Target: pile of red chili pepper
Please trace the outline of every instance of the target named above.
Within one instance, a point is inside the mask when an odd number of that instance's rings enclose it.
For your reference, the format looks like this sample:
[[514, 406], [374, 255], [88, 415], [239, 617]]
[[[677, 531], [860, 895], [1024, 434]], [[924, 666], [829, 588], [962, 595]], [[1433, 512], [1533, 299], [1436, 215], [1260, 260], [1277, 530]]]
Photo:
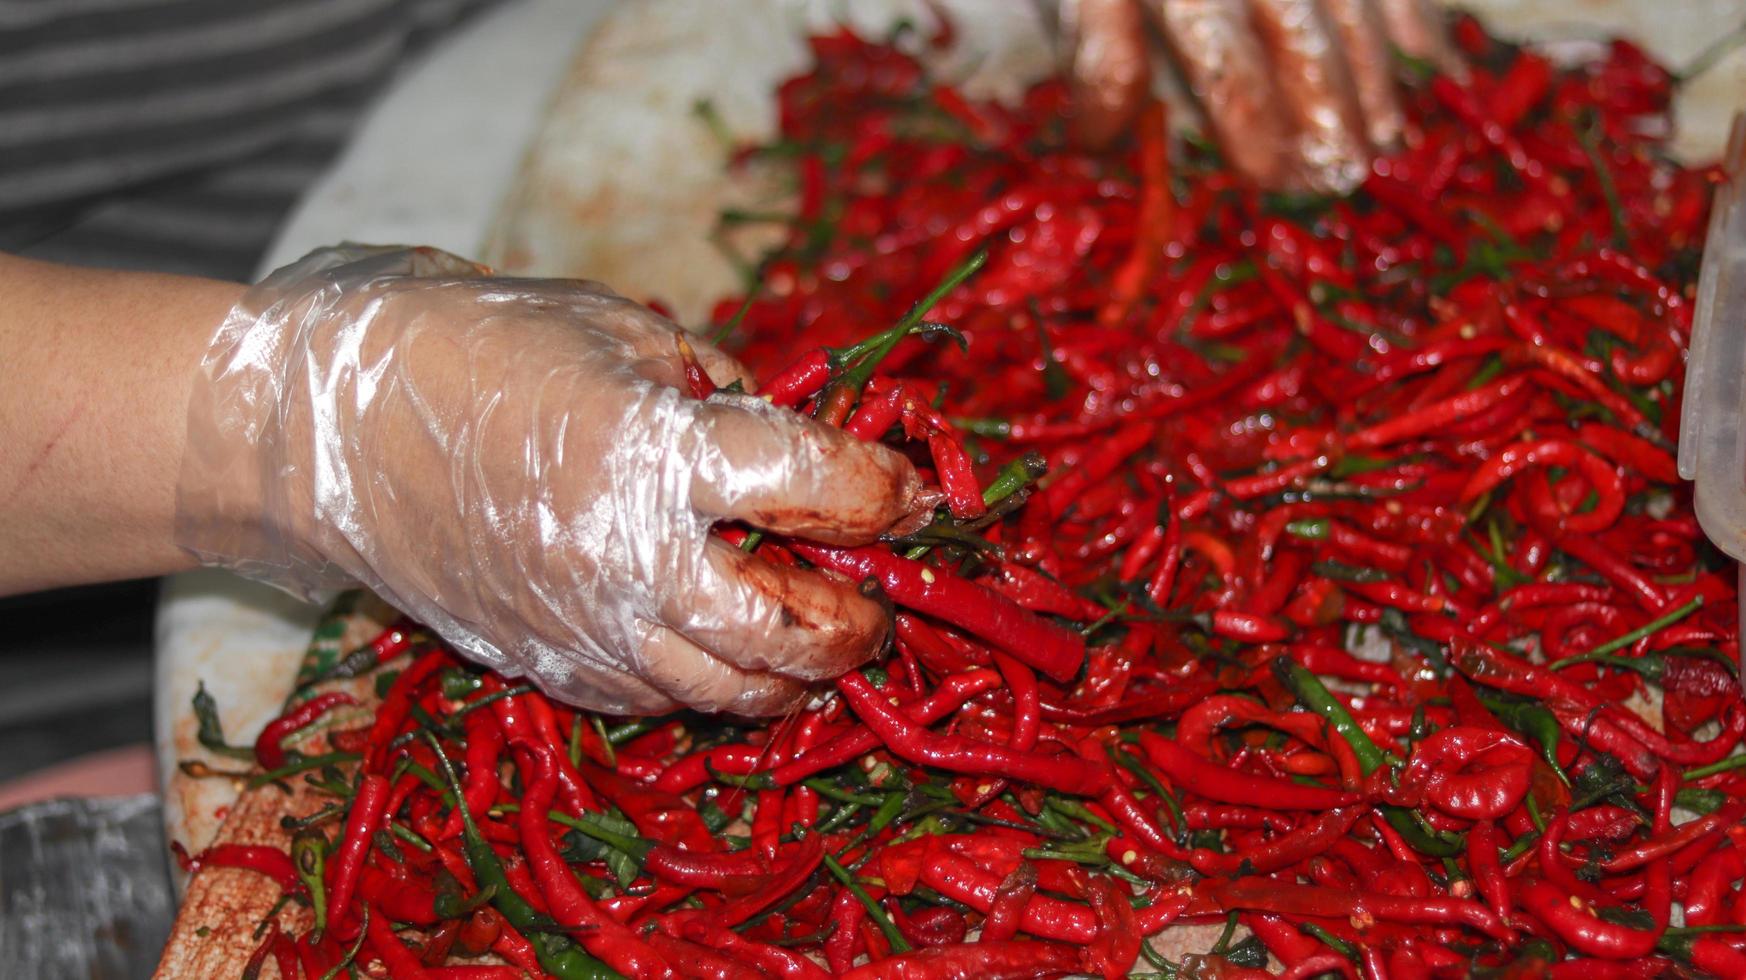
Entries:
[[[788, 162], [800, 179], [794, 213], [724, 215], [724, 223], [782, 222], [784, 244], [751, 266], [751, 298], [720, 307], [726, 345], [760, 369], [767, 399], [910, 453], [942, 501], [930, 523], [876, 546], [838, 549], [727, 526], [719, 532], [762, 556], [875, 583], [896, 607], [895, 650], [799, 713], [769, 726], [688, 714], [625, 720], [578, 713], [474, 668], [406, 624], [342, 662], [378, 672], [384, 702], [369, 727], [329, 732], [333, 755], [286, 754], [344, 695], [301, 700], [255, 746], [268, 778], [307, 778], [335, 802], [301, 823], [294, 853], [219, 847], [197, 859], [272, 873], [316, 923], [298, 937], [266, 929], [257, 957], [290, 978], [378, 960], [390, 976], [1022, 977], [1033, 976], [1746, 976], [1746, 762], [1732, 565], [1704, 541], [1671, 455], [1699, 254], [1715, 171], [1680, 167], [1664, 151], [1676, 78], [1623, 41], [1563, 68], [1460, 20], [1453, 35], [1472, 71], [1464, 82], [1405, 67], [1411, 136], [1351, 198], [1289, 197], [1246, 187], [1207, 145], [1169, 134], [1157, 110], [1116, 150], [1092, 155], [1069, 143], [1065, 87], [1047, 80], [1010, 106], [968, 98], [896, 46], [841, 33], [813, 40], [816, 68], [780, 88], [781, 138], [740, 154]], [[1171, 947], [1170, 931], [1187, 922], [1224, 924], [1204, 950]], [[432, 966], [491, 951], [509, 966]]]

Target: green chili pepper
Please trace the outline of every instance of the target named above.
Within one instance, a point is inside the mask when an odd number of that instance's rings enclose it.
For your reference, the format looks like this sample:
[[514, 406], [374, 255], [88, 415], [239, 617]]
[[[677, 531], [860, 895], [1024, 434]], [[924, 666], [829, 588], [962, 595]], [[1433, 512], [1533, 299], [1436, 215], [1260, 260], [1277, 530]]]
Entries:
[[[1337, 733], [1348, 742], [1359, 762], [1362, 773], [1367, 776], [1382, 765], [1399, 766], [1400, 760], [1379, 748], [1315, 675], [1288, 657], [1275, 658], [1272, 666], [1277, 677], [1306, 708], [1322, 716]], [[1398, 806], [1385, 805], [1381, 808], [1385, 819], [1414, 849], [1434, 857], [1454, 856], [1462, 851], [1460, 839], [1451, 839], [1429, 828], [1415, 812]]]
[[1557, 752], [1562, 736], [1562, 729], [1553, 712], [1536, 702], [1507, 700], [1480, 693], [1480, 700], [1508, 727], [1539, 745], [1542, 758], [1566, 786], [1570, 785], [1570, 779], [1558, 761]]
[[1041, 454], [1031, 451], [1005, 465], [983, 491], [983, 498], [985, 506], [993, 506], [1035, 482], [1048, 472], [1048, 466]]
[[250, 789], [255, 789], [296, 774], [328, 766], [359, 761], [362, 757], [358, 753], [344, 752], [334, 752], [321, 755], [306, 757], [276, 769], [259, 774], [251, 778], [246, 786]]

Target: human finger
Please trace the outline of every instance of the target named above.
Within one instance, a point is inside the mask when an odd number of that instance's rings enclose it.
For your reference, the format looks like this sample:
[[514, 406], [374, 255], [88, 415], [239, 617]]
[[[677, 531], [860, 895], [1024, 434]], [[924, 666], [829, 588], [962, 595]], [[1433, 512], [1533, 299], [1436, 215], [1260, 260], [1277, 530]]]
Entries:
[[1427, 61], [1443, 72], [1459, 78], [1465, 76], [1465, 67], [1449, 39], [1441, 13], [1425, 0], [1377, 0], [1386, 33], [1391, 43], [1407, 56]]
[[1382, 14], [1374, 0], [1321, 0], [1351, 75], [1364, 123], [1365, 134], [1373, 148], [1380, 150], [1392, 147], [1399, 137], [1405, 122], [1395, 82], [1394, 59]]
[[713, 537], [706, 546], [705, 559], [686, 588], [672, 591], [659, 612], [665, 624], [741, 670], [775, 673], [809, 682], [833, 678], [873, 658], [887, 643], [891, 630], [890, 608], [861, 592], [857, 585], [813, 571], [766, 561]]
[[508, 676], [524, 675], [551, 697], [578, 707], [615, 714], [659, 714], [673, 710], [680, 703], [617, 663], [607, 663], [577, 656], [574, 652], [536, 643], [501, 651], [508, 656]]
[[1077, 142], [1092, 148], [1104, 147], [1132, 125], [1147, 96], [1151, 78], [1143, 13], [1135, 0], [1062, 0], [1059, 12], [1062, 45], [1073, 106], [1072, 133]]
[[827, 543], [856, 544], [872, 540], [914, 509], [921, 482], [906, 458], [880, 445], [868, 443], [784, 409], [778, 409], [753, 396], [721, 396], [697, 407], [695, 422], [688, 430], [688, 451], [696, 461], [691, 488], [692, 505], [701, 513], [718, 518], [741, 520], [759, 528]]
[[1372, 155], [1354, 81], [1335, 34], [1321, 8], [1320, 0], [1250, 0], [1255, 32], [1269, 64], [1292, 137], [1297, 186], [1319, 191], [1346, 192], [1363, 179]]
[[1275, 92], [1275, 81], [1243, 0], [1144, 0], [1145, 6], [1161, 30], [1192, 93], [1203, 109], [1215, 139], [1235, 169], [1265, 188], [1285, 186], [1293, 176], [1291, 133]]
[[808, 688], [802, 681], [780, 675], [742, 670], [713, 656], [688, 638], [669, 628], [651, 625], [645, 635], [639, 656], [643, 678], [673, 700], [699, 710], [722, 711], [749, 717], [780, 715], [791, 709], [807, 696]]

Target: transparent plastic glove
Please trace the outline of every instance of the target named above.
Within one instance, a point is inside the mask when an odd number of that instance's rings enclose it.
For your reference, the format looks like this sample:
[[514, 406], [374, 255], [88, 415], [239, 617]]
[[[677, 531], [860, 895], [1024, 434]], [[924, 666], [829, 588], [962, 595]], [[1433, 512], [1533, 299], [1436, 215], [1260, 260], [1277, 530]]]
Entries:
[[1361, 182], [1375, 153], [1397, 142], [1403, 122], [1394, 80], [1393, 47], [1452, 71], [1460, 70], [1436, 12], [1423, 0], [1062, 0], [1059, 8], [1063, 46], [1075, 95], [1077, 136], [1092, 146], [1104, 144], [1132, 123], [1150, 87], [1147, 20], [1160, 30], [1172, 57], [1206, 115], [1213, 134], [1234, 166], [1261, 186], [1272, 189], [1347, 192]]
[[[683, 392], [675, 324], [593, 282], [488, 278], [481, 268], [438, 251], [352, 248], [315, 252], [254, 287], [218, 329], [196, 383], [178, 495], [178, 541], [204, 561], [307, 594], [355, 584], [367, 586], [478, 660], [578, 705], [611, 712], [655, 712], [682, 705], [754, 715], [786, 711], [815, 683], [869, 659], [887, 642], [889, 612], [850, 583], [757, 559], [710, 536], [712, 523], [727, 518], [824, 542], [864, 544], [909, 512], [920, 483], [906, 459], [745, 395], [718, 394], [704, 403]], [[720, 384], [746, 377], [733, 359], [694, 339], [699, 361]]]

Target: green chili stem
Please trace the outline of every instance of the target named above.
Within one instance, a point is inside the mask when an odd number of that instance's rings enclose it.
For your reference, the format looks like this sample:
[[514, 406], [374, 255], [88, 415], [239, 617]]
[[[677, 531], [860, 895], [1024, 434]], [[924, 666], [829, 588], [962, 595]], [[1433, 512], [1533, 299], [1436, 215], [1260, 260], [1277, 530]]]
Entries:
[[362, 757], [358, 753], [346, 752], [334, 752], [321, 755], [310, 756], [252, 777], [247, 784], [247, 788], [254, 789], [296, 774], [326, 766], [359, 761]]
[[426, 853], [433, 852], [433, 846], [420, 835], [411, 829], [396, 821], [388, 821], [388, 827], [392, 833], [406, 843]]
[[1060, 797], [1050, 797], [1046, 803], [1046, 807], [1078, 820], [1089, 823], [1110, 834], [1120, 833], [1116, 826], [1100, 818], [1078, 801]]
[[1623, 206], [1611, 169], [1603, 157], [1591, 125], [1578, 123], [1572, 127], [1593, 170], [1609, 212], [1613, 244], [1620, 249], [1629, 249], [1628, 229]]
[[463, 705], [448, 716], [448, 724], [452, 725], [457, 720], [471, 712], [487, 706], [498, 700], [530, 693], [536, 690], [530, 685], [523, 684], [505, 688], [501, 690], [492, 692]]
[[1507, 849], [1500, 854], [1500, 863], [1507, 865], [1516, 860], [1536, 846], [1540, 837], [1540, 833], [1531, 831], [1519, 838]]
[[1355, 957], [1356, 953], [1352, 946], [1334, 935], [1315, 923], [1303, 922], [1297, 924], [1299, 929], [1314, 938], [1320, 941], [1342, 955], [1349, 957]]
[[1218, 939], [1209, 951], [1209, 955], [1222, 955], [1229, 949], [1229, 945], [1238, 922], [1237, 912], [1233, 910], [1228, 915], [1223, 929]]
[[1135, 775], [1165, 804], [1170, 813], [1175, 830], [1179, 835], [1186, 827], [1185, 815], [1174, 796], [1143, 763], [1126, 752], [1110, 745], [1106, 750], [1111, 759]]
[[1615, 651], [1629, 646], [1690, 615], [1703, 606], [1704, 598], [1700, 595], [1683, 605], [1621, 636], [1606, 642], [1582, 654], [1552, 662], [1548, 666], [1555, 670], [1581, 663], [1594, 662]]
[[803, 781], [803, 784], [826, 798], [841, 802], [872, 806], [877, 806], [885, 803], [885, 797], [866, 794], [859, 794], [840, 788], [829, 780], [821, 778], [813, 778]]
[[1709, 925], [1670, 927], [1665, 930], [1665, 935], [1676, 936], [1696, 935], [1712, 933], [1726, 933], [1746, 931], [1746, 924], [1721, 923]]
[[608, 729], [605, 737], [607, 742], [615, 747], [621, 746], [643, 735], [655, 730], [670, 720], [670, 716], [640, 718]]
[[829, 833], [846, 824], [865, 806], [861, 803], [849, 802], [833, 810], [830, 815], [814, 828], [816, 833], [823, 834]]
[[370, 913], [369, 906], [365, 905], [363, 909], [359, 934], [356, 940], [339, 962], [323, 974], [320, 980], [333, 980], [343, 972], [347, 971], [358, 955], [366, 939]]
[[839, 881], [855, 895], [884, 935], [894, 952], [909, 952], [912, 948], [879, 905], [867, 893], [848, 870], [835, 858], [827, 854], [823, 859], [826, 866]]
[[1743, 23], [1710, 43], [1695, 57], [1682, 68], [1672, 74], [1679, 84], [1686, 83], [1706, 72], [1737, 48], [1746, 43], [1746, 23]]
[[1686, 780], [1696, 780], [1730, 770], [1746, 767], [1746, 755], [1736, 755], [1711, 764], [1686, 771], [1682, 777]]
[[1031, 451], [1005, 465], [983, 491], [982, 498], [986, 506], [994, 506], [1033, 483], [1047, 473], [1048, 467], [1043, 457], [1038, 453]]
[[[608, 768], [616, 768], [616, 755], [613, 744], [610, 740], [603, 721], [598, 714], [589, 714], [591, 725], [600, 739], [605, 757], [604, 761]], [[572, 765], [580, 765], [581, 749], [580, 730], [579, 725], [572, 737], [570, 752]]]
[[748, 291], [747, 295], [740, 306], [732, 316], [711, 338], [711, 343], [719, 347], [734, 333], [745, 318], [758, 296], [759, 291], [755, 288]]

